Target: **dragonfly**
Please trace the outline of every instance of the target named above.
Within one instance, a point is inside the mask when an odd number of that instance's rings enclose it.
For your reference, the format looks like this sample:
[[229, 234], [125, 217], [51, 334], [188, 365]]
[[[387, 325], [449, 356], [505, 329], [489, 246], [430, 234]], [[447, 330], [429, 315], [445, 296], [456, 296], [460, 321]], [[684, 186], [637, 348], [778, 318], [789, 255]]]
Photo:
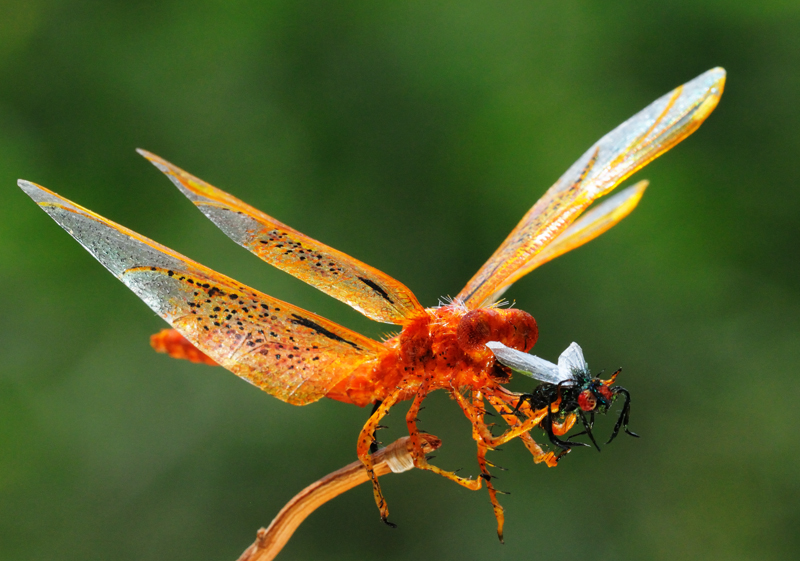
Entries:
[[[585, 411], [605, 410], [619, 393], [611, 380], [601, 381], [586, 374], [558, 376], [558, 367], [519, 365], [507, 353], [526, 356], [538, 339], [538, 324], [528, 312], [502, 305], [501, 297], [517, 280], [547, 262], [594, 239], [618, 223], [636, 207], [648, 184], [644, 180], [588, 208], [629, 176], [694, 132], [717, 106], [727, 76], [722, 68], [713, 68], [663, 96], [601, 138], [580, 157], [533, 206], [494, 253], [457, 295], [432, 307], [423, 307], [410, 289], [388, 275], [348, 255], [311, 238], [144, 149], [138, 151], [161, 171], [227, 236], [263, 260], [347, 304], [372, 320], [400, 326], [399, 333], [382, 341], [373, 340], [318, 315], [237, 282], [34, 183], [20, 179], [20, 188], [114, 275], [173, 327], [153, 338], [154, 345], [174, 356], [221, 366], [277, 398], [294, 405], [307, 405], [324, 397], [364, 407], [372, 405], [372, 412], [359, 434], [355, 451], [369, 474], [381, 519], [388, 523], [389, 510], [373, 467], [371, 452], [382, 419], [398, 402], [411, 401], [405, 419], [413, 452], [414, 466], [440, 475], [470, 490], [486, 486], [497, 522], [497, 536], [503, 540], [504, 515], [492, 479], [487, 453], [518, 437], [537, 462], [553, 467], [561, 455], [536, 443], [530, 431], [544, 427], [555, 444]], [[423, 435], [417, 426], [418, 414], [428, 393], [441, 389], [451, 396], [471, 424], [480, 477], [463, 477], [431, 463], [422, 450]], [[549, 397], [512, 392], [505, 387], [512, 375], [509, 365], [542, 381]], [[496, 436], [486, 418], [492, 408], [507, 426]], [[619, 422], [627, 430], [629, 395]]]

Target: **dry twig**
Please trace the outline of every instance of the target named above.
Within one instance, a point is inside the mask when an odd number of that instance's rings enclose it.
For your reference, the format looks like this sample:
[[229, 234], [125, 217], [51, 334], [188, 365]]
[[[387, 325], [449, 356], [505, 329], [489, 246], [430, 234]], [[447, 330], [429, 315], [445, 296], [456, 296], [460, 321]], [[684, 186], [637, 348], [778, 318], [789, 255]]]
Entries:
[[[370, 480], [361, 461], [356, 461], [326, 476], [305, 488], [287, 503], [274, 519], [268, 528], [261, 528], [254, 543], [236, 561], [270, 561], [279, 553], [305, 518], [327, 501], [356, 486]], [[398, 473], [414, 468], [410, 448], [409, 437], [402, 437], [373, 455], [375, 473], [380, 476], [393, 472]], [[422, 433], [424, 453], [435, 450], [442, 444], [437, 437]]]

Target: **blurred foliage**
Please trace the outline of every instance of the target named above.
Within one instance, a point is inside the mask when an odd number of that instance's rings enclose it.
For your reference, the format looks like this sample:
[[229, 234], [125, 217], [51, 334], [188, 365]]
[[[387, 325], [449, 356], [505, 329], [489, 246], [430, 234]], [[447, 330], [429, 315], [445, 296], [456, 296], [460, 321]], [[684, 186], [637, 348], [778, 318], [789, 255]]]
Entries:
[[[633, 393], [633, 427], [642, 439], [621, 438], [600, 453], [577, 449], [555, 470], [535, 465], [516, 441], [497, 454], [508, 524], [506, 546], [497, 544], [489, 499], [424, 472], [384, 478], [396, 531], [382, 525], [366, 485], [323, 507], [302, 526], [280, 559], [546, 558], [641, 559], [794, 559], [800, 546], [800, 452], [797, 372], [800, 328], [800, 192], [794, 163], [800, 148], [800, 5], [796, 1], [442, 2], [165, 1], [0, 1], [0, 186], [0, 282], [7, 312], [0, 336], [0, 559], [119, 559], [234, 559], [289, 498], [304, 485], [354, 459], [356, 436], [369, 411], [325, 400], [300, 409], [271, 398], [219, 369], [181, 363], [151, 352], [146, 338], [163, 324], [14, 186], [19, 176], [37, 182], [246, 283], [377, 338], [388, 330], [252, 257], [215, 229], [133, 148], [147, 148], [294, 226], [391, 274], [413, 289], [425, 306], [459, 290], [541, 193], [596, 139], [665, 92], [713, 66], [725, 66], [730, 76], [720, 107], [694, 136], [639, 174], [652, 184], [635, 214], [600, 239], [534, 272], [507, 295], [540, 321], [538, 354], [552, 359], [573, 340], [580, 341], [594, 369], [625, 367], [620, 381]], [[444, 395], [433, 395], [423, 416], [423, 428], [444, 438], [439, 465], [477, 473], [468, 424]], [[403, 407], [397, 408], [385, 441], [403, 434]]]

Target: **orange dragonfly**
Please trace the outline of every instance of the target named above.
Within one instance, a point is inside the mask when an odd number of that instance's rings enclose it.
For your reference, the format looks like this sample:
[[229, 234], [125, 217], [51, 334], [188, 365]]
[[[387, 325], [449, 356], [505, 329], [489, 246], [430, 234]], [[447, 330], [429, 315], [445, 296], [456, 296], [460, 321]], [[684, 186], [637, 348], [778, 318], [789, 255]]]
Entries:
[[[147, 151], [138, 151], [158, 168], [229, 237], [265, 261], [344, 302], [373, 320], [402, 326], [397, 335], [379, 343], [324, 318], [239, 283], [31, 182], [19, 180], [20, 187], [104, 266], [174, 328], [153, 337], [154, 345], [176, 357], [218, 364], [283, 401], [302, 406], [325, 397], [374, 409], [357, 440], [357, 454], [370, 474], [381, 518], [387, 522], [389, 511], [372, 467], [371, 448], [380, 421], [399, 401], [412, 400], [405, 418], [411, 439], [415, 466], [441, 475], [473, 491], [486, 484], [502, 538], [504, 516], [490, 475], [486, 452], [519, 437], [538, 463], [554, 466], [559, 456], [540, 447], [529, 433], [534, 427], [544, 427], [554, 444], [576, 423], [576, 413], [603, 411], [617, 395], [611, 380], [590, 379], [571, 349], [576, 378], [558, 377], [558, 366], [527, 354], [538, 338], [538, 326], [530, 313], [498, 304], [499, 297], [519, 278], [550, 260], [599, 236], [631, 212], [644, 193], [646, 181], [628, 188], [578, 218], [593, 201], [606, 194], [633, 173], [695, 131], [716, 107], [725, 83], [725, 70], [716, 67], [665, 95], [600, 139], [547, 191], [464, 288], [446, 304], [425, 309], [407, 287], [382, 272], [301, 233]], [[423, 453], [416, 415], [429, 392], [440, 389], [449, 393], [472, 424], [481, 477], [465, 478], [430, 464]], [[533, 394], [518, 394], [505, 389], [511, 373], [510, 366], [539, 380], [549, 398], [543, 401]], [[484, 419], [490, 405], [509, 426], [503, 433], [495, 437]], [[590, 391], [566, 391], [580, 382]], [[626, 412], [620, 417], [614, 435], [627, 420]]]

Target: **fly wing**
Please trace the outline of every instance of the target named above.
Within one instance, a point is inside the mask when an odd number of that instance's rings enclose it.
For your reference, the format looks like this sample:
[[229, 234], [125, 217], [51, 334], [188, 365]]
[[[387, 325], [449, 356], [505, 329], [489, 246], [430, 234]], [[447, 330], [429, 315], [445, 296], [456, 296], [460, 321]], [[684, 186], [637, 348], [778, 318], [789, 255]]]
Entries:
[[571, 379], [571, 376], [564, 377], [563, 373], [559, 366], [536, 356], [513, 349], [499, 342], [492, 341], [485, 344], [492, 352], [499, 362], [515, 371], [535, 379], [539, 381], [556, 385], [567, 380]]
[[559, 356], [558, 367], [561, 376], [571, 380], [575, 372], [588, 372], [588, 365], [585, 360], [581, 347], [575, 341]]
[[[532, 257], [517, 276], [521, 277], [549, 261], [594, 239], [614, 226], [629, 214], [638, 204], [648, 185], [648, 181], [643, 180], [604, 200], [581, 216], [553, 241], [540, 252]], [[503, 293], [511, 287], [510, 282], [483, 302], [480, 307], [487, 306], [499, 300]]]
[[470, 308], [475, 308], [492, 295], [513, 282], [529, 271], [527, 264], [562, 232], [597, 198], [607, 193], [633, 173], [675, 145], [695, 131], [715, 108], [723, 91], [725, 80], [725, 70], [715, 68], [682, 85], [659, 99], [603, 137], [582, 156], [545, 194], [532, 208], [456, 298], [462, 301]]
[[19, 186], [105, 267], [195, 346], [227, 369], [280, 399], [296, 405], [306, 404], [319, 399], [362, 363], [376, 357], [383, 349], [382, 345], [314, 314], [254, 290], [197, 263], [149, 239], [104, 218], [38, 185], [20, 179]]
[[155, 155], [144, 150], [136, 150], [171, 179], [176, 186], [216, 225], [231, 239], [263, 260], [347, 304], [371, 319], [387, 323], [402, 324], [422, 313], [423, 309], [412, 292], [404, 285], [382, 272], [299, 232]]

